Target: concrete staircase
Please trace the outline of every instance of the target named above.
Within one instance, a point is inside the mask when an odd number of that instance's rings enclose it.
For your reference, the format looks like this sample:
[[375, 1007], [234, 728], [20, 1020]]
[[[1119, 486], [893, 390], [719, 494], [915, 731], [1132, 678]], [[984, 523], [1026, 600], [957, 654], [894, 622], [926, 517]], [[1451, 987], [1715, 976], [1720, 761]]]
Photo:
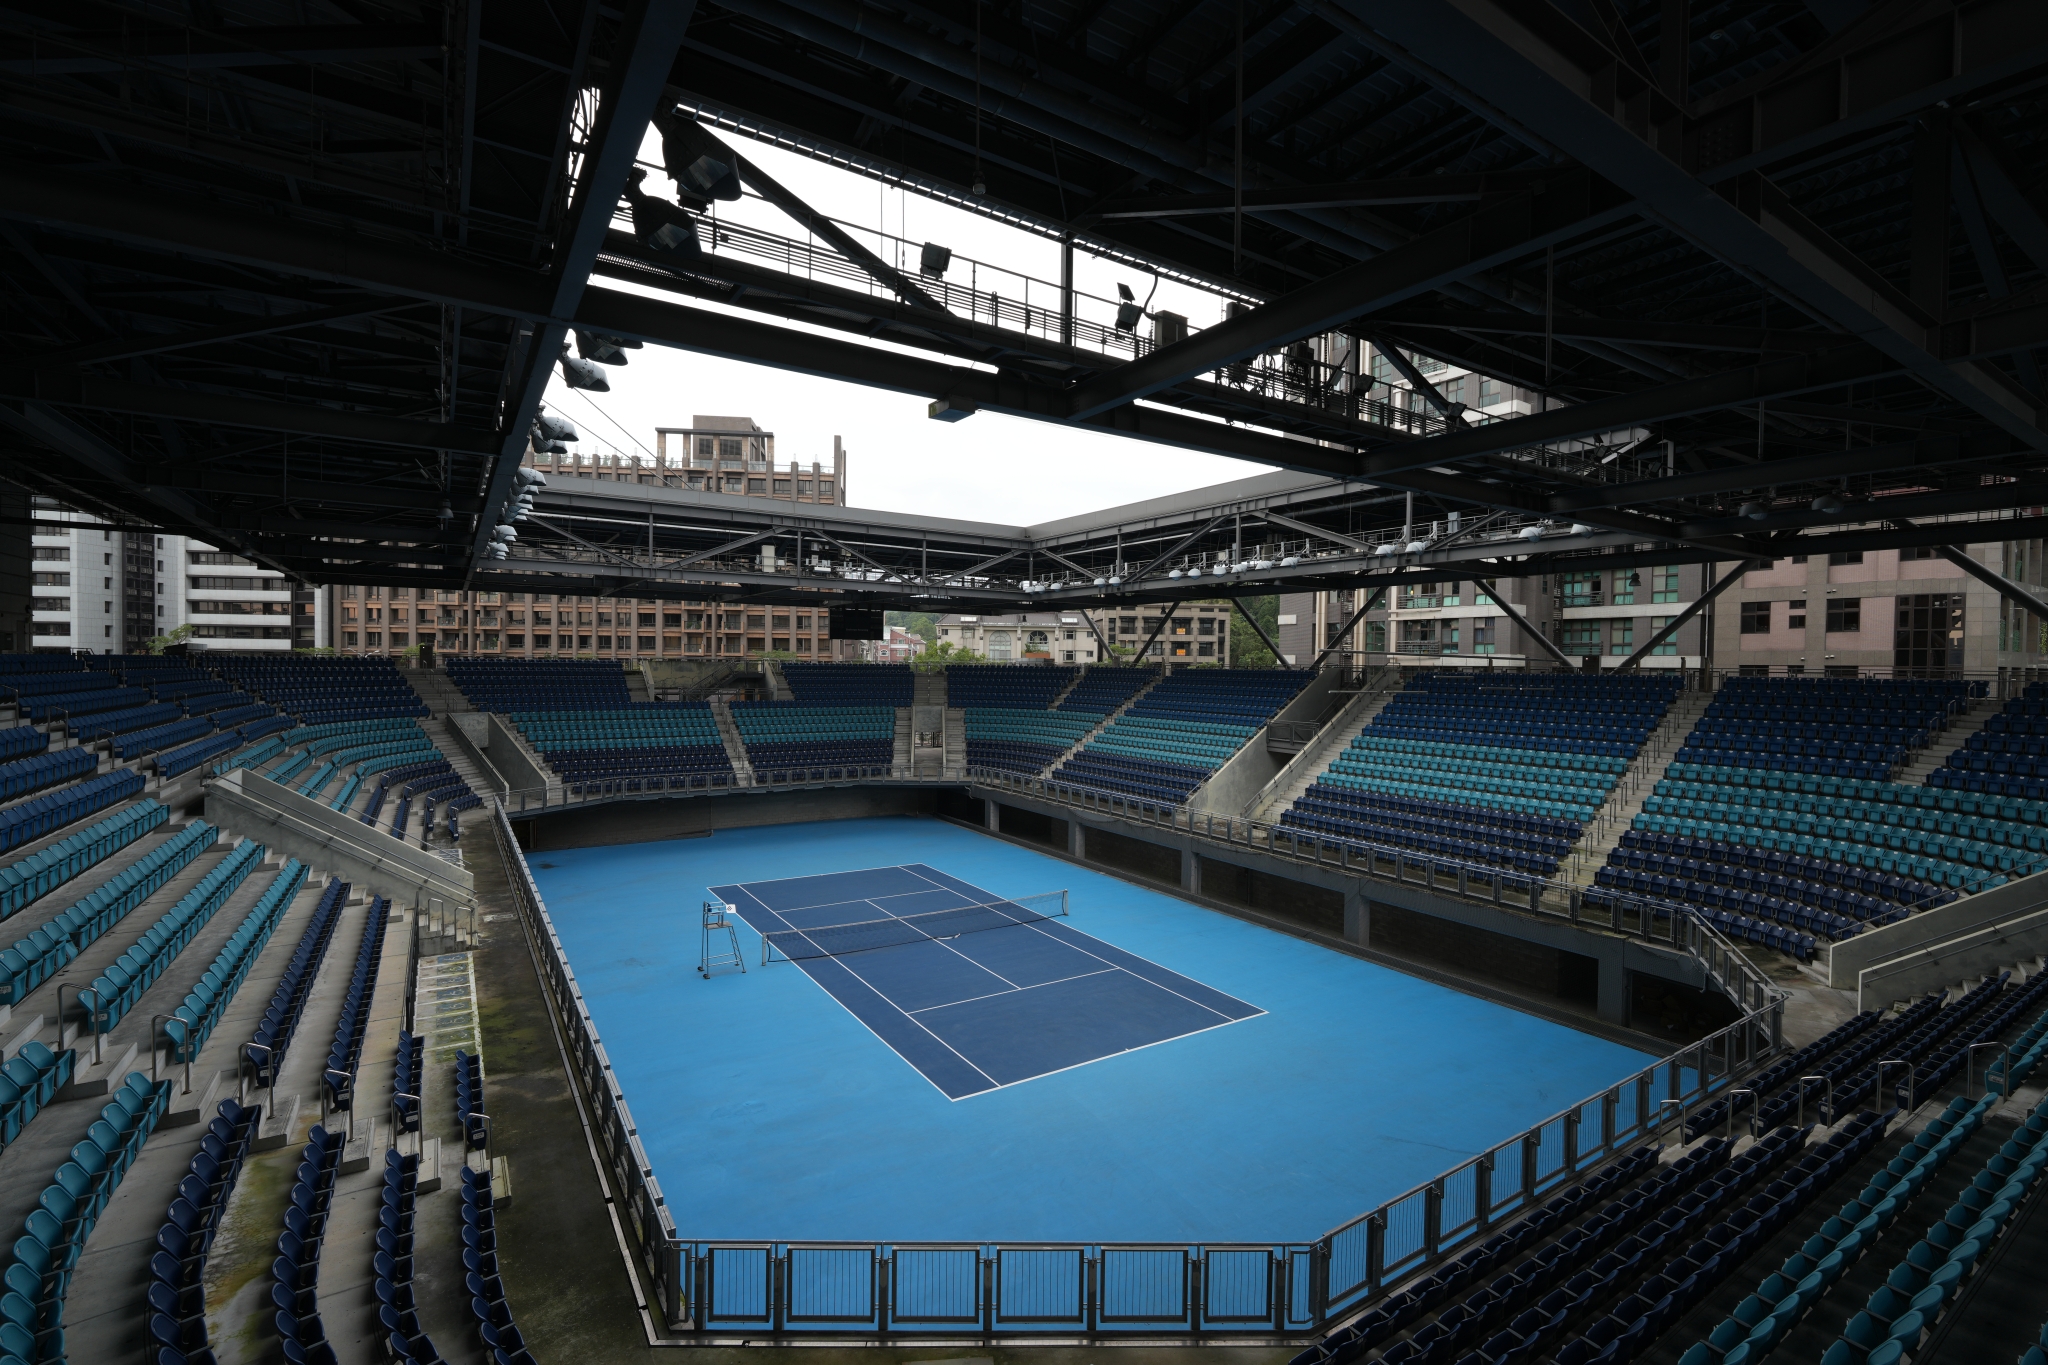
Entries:
[[892, 756], [892, 766], [900, 772], [911, 769], [913, 760], [912, 707], [895, 708], [894, 730]]
[[1401, 689], [1399, 670], [1389, 670], [1390, 676], [1373, 678], [1245, 807], [1239, 814], [1255, 823], [1273, 820], [1298, 799]]
[[1041, 770], [1041, 774], [1048, 774], [1070, 759], [1083, 747], [1124, 714], [1168, 676], [1167, 670], [1161, 669], [1154, 678], [1143, 686], [1124, 703], [1105, 717]]
[[1715, 697], [1712, 692], [1690, 690], [1681, 692], [1608, 798], [1595, 814], [1580, 841], [1559, 871], [1561, 880], [1574, 885], [1588, 885], [1643, 808], [1671, 760]]
[[942, 712], [942, 738], [943, 770], [947, 773], [962, 773], [966, 767], [964, 709], [950, 708]]
[[787, 701], [795, 700], [795, 695], [784, 674], [778, 660], [762, 660], [762, 666], [768, 692], [768, 700]]
[[651, 692], [647, 676], [642, 670], [636, 668], [626, 672], [626, 683], [630, 699], [635, 702], [650, 702], [654, 699]]
[[425, 704], [438, 716], [453, 711], [475, 711], [475, 707], [454, 683], [439, 669], [412, 668], [402, 675], [420, 695]]
[[[911, 761], [917, 776], [938, 778], [950, 761], [947, 757], [948, 718], [946, 677], [943, 671], [913, 672], [913, 703], [910, 709], [910, 724], [912, 740]], [[938, 746], [916, 747], [917, 735], [939, 735]]]
[[1973, 698], [1968, 710], [1950, 719], [1948, 728], [1918, 753], [1892, 780], [1900, 783], [1923, 785], [1930, 774], [1944, 765], [1949, 757], [1962, 748], [1970, 737], [1982, 731], [1990, 719], [2001, 712], [2004, 702], [1995, 698]]
[[1052, 701], [1048, 703], [1047, 709], [1055, 709], [1072, 693], [1086, 675], [1087, 669], [1084, 667], [1076, 669], [1070, 681]]
[[722, 698], [712, 698], [707, 703], [735, 773], [737, 785], [752, 785], [754, 780], [753, 771], [743, 742], [731, 714], [729, 706]]
[[[495, 774], [485, 773], [471, 756], [469, 750], [454, 734], [455, 722], [444, 714], [423, 724], [423, 728], [442, 755], [474, 793], [487, 799], [500, 789], [500, 783]], [[458, 814], [458, 823], [464, 831], [488, 818], [488, 799], [486, 804]]]

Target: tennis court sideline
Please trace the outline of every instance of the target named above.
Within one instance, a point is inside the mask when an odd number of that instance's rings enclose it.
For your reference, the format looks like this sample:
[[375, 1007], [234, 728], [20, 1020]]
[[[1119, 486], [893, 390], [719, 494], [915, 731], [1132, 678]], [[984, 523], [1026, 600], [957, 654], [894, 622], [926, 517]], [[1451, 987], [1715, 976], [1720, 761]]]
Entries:
[[1265, 1011], [1081, 932], [1040, 896], [1011, 901], [922, 863], [708, 888], [798, 967], [949, 1099], [957, 1100], [1257, 1016]]

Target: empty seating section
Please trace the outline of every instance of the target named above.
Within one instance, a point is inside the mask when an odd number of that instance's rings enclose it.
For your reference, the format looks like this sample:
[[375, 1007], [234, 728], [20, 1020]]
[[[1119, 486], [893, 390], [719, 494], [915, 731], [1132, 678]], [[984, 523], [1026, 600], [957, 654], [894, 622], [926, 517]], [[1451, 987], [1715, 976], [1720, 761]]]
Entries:
[[389, 659], [280, 656], [226, 655], [213, 665], [222, 677], [296, 718], [302, 724], [395, 717], [425, 717], [431, 712]]
[[168, 822], [169, 810], [157, 801], [147, 799], [123, 809], [0, 870], [0, 919], [9, 918], [31, 903], [93, 868], [110, 856]]
[[0, 764], [0, 801], [11, 801], [97, 771], [97, 757], [89, 749], [74, 747], [54, 752], [42, 753]]
[[47, 749], [49, 737], [45, 731], [33, 725], [24, 724], [0, 730], [0, 761], [10, 760], [41, 752]]
[[[1917, 1198], [1974, 1136], [2024, 1075], [2016, 1066], [2009, 1084], [1982, 1096], [1960, 1095], [1912, 1138], [1782, 1266], [1762, 1278], [1755, 1291], [1680, 1357], [1681, 1365], [1744, 1365], [1764, 1358], [1865, 1256], [1878, 1256], [1887, 1274], [1821, 1357], [1822, 1365], [1891, 1365], [1915, 1351], [1960, 1293], [2048, 1170], [2048, 1105], [2036, 1105], [2009, 1139], [1981, 1161], [1946, 1212]], [[2026, 989], [2011, 993], [1981, 1026], [1994, 1036], [2048, 996], [2048, 979], [2037, 976]], [[2048, 1032], [2048, 1014], [2036, 1019], [2029, 1037]], [[1899, 1249], [1918, 1235], [1901, 1257]]]
[[1614, 1162], [1382, 1301], [1296, 1358], [1294, 1365], [1435, 1365], [1551, 1361], [1558, 1365], [1625, 1361], [1736, 1271], [1750, 1251], [1782, 1226], [1882, 1136], [1886, 1118], [1865, 1112], [1824, 1141], [1808, 1145], [1812, 1130], [1785, 1126], [1771, 1129], [1740, 1153], [1723, 1137], [1706, 1139], [1667, 1165], [1648, 1147]]
[[0, 1146], [13, 1144], [27, 1124], [71, 1079], [76, 1055], [70, 1047], [54, 1053], [40, 1041], [31, 1039], [20, 1047], [0, 1071]]
[[443, 664], [447, 678], [456, 685], [479, 711], [505, 713], [547, 710], [619, 709], [633, 704], [619, 662], [575, 659], [528, 660], [451, 657]]
[[6, 852], [141, 793], [147, 784], [141, 773], [124, 769], [89, 777], [70, 786], [31, 797], [0, 810], [0, 852]]
[[139, 938], [133, 946], [77, 994], [78, 1001], [86, 1011], [93, 1034], [110, 1032], [260, 862], [265, 851], [262, 846], [245, 839], [216, 864]]
[[[810, 704], [799, 701], [734, 703], [730, 712], [756, 776], [815, 773], [836, 776], [863, 769], [887, 769], [893, 764], [897, 709], [894, 705]], [[890, 666], [859, 665], [849, 667], [882, 671]], [[902, 669], [907, 686], [910, 673]]]
[[115, 735], [110, 745], [110, 753], [118, 760], [123, 761], [215, 733], [217, 726], [210, 717], [184, 717], [173, 721]]
[[1087, 669], [1054, 709], [1086, 714], [1109, 715], [1162, 676], [1160, 669], [1153, 667], [1094, 666]]
[[[355, 1082], [365, 1040], [390, 914], [388, 900], [381, 896], [372, 898], [322, 1077], [330, 1108], [344, 1110], [352, 1108]], [[346, 900], [348, 884], [339, 882], [341, 899]]]
[[68, 735], [82, 743], [91, 743], [178, 720], [186, 714], [182, 707], [174, 703], [153, 703], [149, 705], [94, 715], [67, 723], [65, 728]]
[[485, 1105], [483, 1084], [484, 1080], [480, 1056], [458, 1049], [455, 1054], [453, 1084], [454, 1116], [459, 1127], [463, 1130], [466, 1148], [481, 1149], [487, 1147], [489, 1120]]
[[1282, 814], [1279, 824], [1287, 830], [1312, 834], [1323, 840], [1369, 847], [1388, 846], [1419, 852], [1437, 858], [1514, 869], [1540, 877], [1554, 874], [1580, 832], [1578, 822], [1420, 798], [1389, 795], [1317, 781]]
[[508, 718], [572, 790], [649, 790], [730, 785], [733, 770], [716, 722], [707, 703], [697, 702], [583, 710], [514, 711]]
[[1736, 677], [1728, 679], [1686, 739], [1677, 761], [1710, 766], [1740, 767], [1885, 782], [1913, 749], [1921, 748], [1976, 696], [1983, 695], [1984, 684], [1958, 680], [1797, 679]]
[[219, 832], [203, 821], [196, 821], [145, 852], [70, 907], [0, 952], [0, 1004], [15, 1005], [28, 993], [97, 940], [215, 843]]
[[285, 1225], [272, 1266], [271, 1300], [275, 1310], [274, 1321], [286, 1361], [293, 1365], [334, 1365], [336, 1356], [326, 1337], [318, 1305], [318, 1270], [328, 1218], [344, 1152], [345, 1135], [316, 1124], [310, 1129], [288, 1198]]
[[152, 1084], [144, 1074], [132, 1073], [110, 1091], [110, 1099], [41, 1194], [13, 1248], [12, 1259], [5, 1272], [6, 1295], [0, 1299], [0, 1350], [23, 1361], [64, 1359], [63, 1330], [66, 1294], [89, 1235], [169, 1103], [172, 1083]]
[[1551, 877], [1673, 702], [1682, 681], [1674, 676], [1484, 676], [1434, 672], [1416, 678], [1394, 696], [1280, 817], [1280, 826], [1332, 842], [1413, 850], [1435, 858]]
[[[394, 1147], [384, 1153], [384, 1172], [372, 1264], [379, 1319], [392, 1360], [420, 1365], [440, 1365], [442, 1359], [417, 1318], [414, 1301], [414, 1225], [419, 1157], [415, 1154], [404, 1154]], [[406, 1036], [401, 1035], [401, 1059], [405, 1056]], [[470, 1240], [472, 1228], [464, 1226], [465, 1243]], [[488, 1249], [495, 1253], [494, 1237]]]
[[243, 1052], [259, 1085], [273, 1086], [296, 1031], [308, 998], [339, 921], [346, 894], [346, 883], [336, 883], [322, 896], [282, 972], [269, 1003]]
[[[171, 749], [158, 752], [152, 760], [160, 775], [167, 779], [181, 774], [228, 753], [264, 733], [265, 722], [247, 728], [224, 731], [216, 735]], [[268, 723], [269, 727], [280, 727], [287, 723], [281, 716]]]
[[1081, 671], [1075, 668], [1028, 665], [955, 665], [946, 669], [947, 707], [963, 710], [966, 758], [969, 767], [1035, 773], [1047, 767], [1098, 723], [1102, 713], [1055, 712], [1047, 710]]
[[422, 1117], [420, 1098], [423, 1073], [425, 1037], [401, 1029], [395, 1051], [391, 1101], [393, 1131], [399, 1133], [420, 1132]]
[[2028, 683], [2022, 695], [2011, 700], [1976, 733], [1969, 736], [1926, 781], [1929, 786], [1953, 792], [2025, 798], [2030, 801], [2048, 800], [2048, 683]]
[[[1967, 681], [1729, 678], [1682, 744], [1594, 880], [1591, 900], [1687, 905], [1732, 937], [1810, 957], [1818, 948], [2048, 866], [2048, 800], [2030, 799], [2018, 777], [1967, 775], [1963, 768], [1938, 768], [1925, 786], [1889, 781], [1895, 768], [1947, 726], [1984, 687]], [[1992, 722], [2025, 723], [2026, 700], [2019, 698]]]
[[779, 667], [797, 703], [812, 706], [854, 706], [907, 707], [912, 704], [915, 684], [912, 670], [906, 665], [787, 662]]
[[497, 1269], [491, 1173], [488, 1169], [477, 1170], [466, 1165], [460, 1169], [462, 1202], [460, 1213], [463, 1223], [465, 1286], [470, 1296], [470, 1308], [480, 1341], [493, 1365], [535, 1365], [512, 1316]]
[[[288, 860], [219, 951], [212, 963], [173, 1013], [159, 1027], [170, 1044], [172, 1062], [192, 1062], [211, 1035], [237, 991], [305, 883], [306, 869], [296, 860]], [[335, 899], [333, 885], [322, 899], [316, 918]]]
[[260, 1124], [261, 1106], [244, 1106], [232, 1099], [220, 1102], [160, 1227], [149, 1264], [150, 1276], [146, 1293], [149, 1312], [149, 1337], [154, 1347], [177, 1352], [176, 1360], [211, 1361], [206, 1325], [204, 1280], [208, 1254], [243, 1166], [254, 1146]]
[[1053, 774], [1055, 780], [1093, 787], [1166, 804], [1182, 803], [1313, 678], [1307, 671], [1186, 668], [1170, 674], [1133, 703]]

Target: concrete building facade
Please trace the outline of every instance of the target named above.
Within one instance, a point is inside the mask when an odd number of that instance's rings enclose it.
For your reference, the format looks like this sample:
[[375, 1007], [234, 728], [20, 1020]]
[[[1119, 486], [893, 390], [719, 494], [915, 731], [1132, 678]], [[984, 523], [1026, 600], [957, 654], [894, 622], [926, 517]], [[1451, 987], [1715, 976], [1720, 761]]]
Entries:
[[[1971, 576], [1932, 547], [1783, 558], [1750, 570], [1720, 599], [1715, 646], [1716, 666], [1744, 674], [1931, 677], [1954, 676], [2039, 678], [2047, 668], [2043, 621]], [[2048, 578], [2043, 561], [2048, 541], [1971, 541], [1958, 547], [1985, 566], [2040, 595]]]
[[[831, 640], [829, 610], [715, 602], [395, 588], [342, 585], [328, 589], [337, 649], [346, 654], [397, 656], [429, 643], [439, 652], [493, 657], [738, 658], [778, 652], [821, 661], [859, 658], [862, 642]], [[832, 460], [777, 466], [774, 435], [748, 417], [696, 415], [688, 427], [658, 428], [653, 456], [612, 452], [530, 451], [525, 462], [553, 481], [571, 477], [693, 489], [744, 497], [845, 505], [847, 452], [835, 436]]]
[[[1142, 661], [1230, 666], [1233, 607], [1229, 602], [1180, 603], [1162, 628], [1160, 606], [1043, 612], [945, 615], [937, 619], [938, 642], [994, 662], [1042, 662], [1085, 665], [1115, 659]], [[1104, 656], [1103, 643], [1110, 645], [1110, 655]], [[1145, 646], [1157, 627], [1158, 635]]]

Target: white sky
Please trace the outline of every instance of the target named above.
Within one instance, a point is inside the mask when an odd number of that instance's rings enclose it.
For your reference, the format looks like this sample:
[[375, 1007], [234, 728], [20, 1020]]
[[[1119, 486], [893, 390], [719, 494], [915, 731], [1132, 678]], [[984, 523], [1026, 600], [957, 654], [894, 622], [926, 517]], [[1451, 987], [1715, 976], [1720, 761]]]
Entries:
[[[829, 461], [835, 433], [848, 453], [848, 497], [853, 506], [1026, 524], [1262, 473], [1261, 466], [985, 412], [951, 424], [928, 418], [925, 399], [652, 346], [630, 353], [629, 365], [609, 367], [610, 393], [569, 391], [557, 372], [546, 399], [549, 409], [575, 422], [583, 434], [580, 451], [652, 449], [656, 426], [686, 427], [696, 414], [750, 417], [776, 435], [777, 460]], [[916, 242], [935, 241], [956, 252], [949, 282], [968, 282], [968, 257], [1003, 263], [1047, 281], [1058, 279], [1058, 244], [769, 145], [727, 135], [737, 150], [821, 212], [846, 223], [884, 228]], [[1119, 280], [1130, 285], [1142, 303], [1153, 287], [1150, 275], [1076, 251], [1076, 290], [1112, 298]], [[1221, 321], [1222, 301], [1214, 296], [1165, 280], [1151, 306], [1183, 313], [1197, 329]], [[803, 240], [801, 229], [778, 210], [752, 197], [718, 207], [719, 216]], [[659, 139], [651, 133], [642, 153], [643, 164], [660, 167]], [[1081, 315], [1108, 323], [1111, 309], [1082, 300]], [[651, 195], [672, 192], [657, 168], [642, 187]], [[1051, 308], [1058, 301], [1033, 289], [1029, 302]], [[976, 282], [984, 289], [997, 286], [984, 272]], [[720, 311], [719, 305], [689, 299], [693, 305]], [[915, 276], [915, 255], [902, 265]]]

